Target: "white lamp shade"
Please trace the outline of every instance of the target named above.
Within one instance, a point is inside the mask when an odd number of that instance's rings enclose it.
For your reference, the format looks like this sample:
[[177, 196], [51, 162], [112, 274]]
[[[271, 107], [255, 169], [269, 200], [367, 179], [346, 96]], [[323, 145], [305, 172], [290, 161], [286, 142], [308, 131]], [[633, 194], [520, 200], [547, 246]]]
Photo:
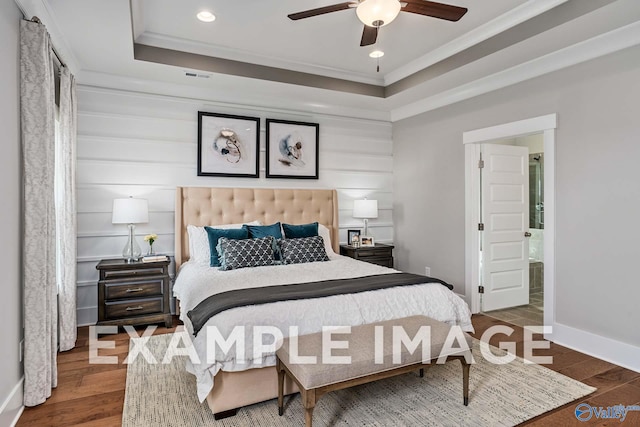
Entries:
[[365, 0], [357, 6], [356, 11], [357, 16], [365, 25], [373, 27], [379, 27], [384, 26], [392, 22], [398, 15], [401, 9], [401, 3], [397, 0]]
[[353, 215], [354, 218], [366, 218], [364, 219], [377, 218], [378, 216], [378, 204], [377, 200], [371, 200], [366, 199], [362, 200], [354, 200], [354, 204]]
[[130, 198], [113, 199], [113, 207], [112, 224], [131, 224], [148, 223], [148, 203], [146, 199]]

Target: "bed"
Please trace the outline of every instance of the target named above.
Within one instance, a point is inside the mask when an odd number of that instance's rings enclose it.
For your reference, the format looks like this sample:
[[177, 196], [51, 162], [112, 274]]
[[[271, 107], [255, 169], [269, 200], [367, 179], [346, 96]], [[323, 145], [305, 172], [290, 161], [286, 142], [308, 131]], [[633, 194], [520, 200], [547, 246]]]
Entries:
[[[175, 258], [177, 275], [173, 294], [178, 298], [181, 317], [202, 363], [187, 363], [187, 369], [197, 377], [199, 400], [206, 400], [212, 412], [219, 417], [232, 414], [237, 408], [277, 397], [277, 375], [275, 369], [275, 355], [270, 354], [258, 359], [251, 359], [251, 336], [246, 337], [246, 354], [243, 359], [232, 351], [226, 354], [216, 354], [215, 360], [206, 360], [206, 333], [197, 333], [194, 337], [194, 327], [187, 313], [207, 298], [227, 290], [345, 279], [374, 275], [381, 277], [399, 272], [392, 269], [362, 262], [338, 255], [339, 250], [337, 194], [335, 190], [316, 190], [178, 187], [176, 197], [176, 239]], [[297, 326], [299, 334], [318, 332], [324, 325], [351, 326], [419, 314], [461, 326], [464, 331], [473, 331], [468, 306], [456, 295], [440, 283], [421, 283], [350, 294], [237, 307], [219, 313], [207, 320], [206, 325], [215, 325], [224, 337], [230, 335], [235, 325], [252, 326], [267, 325], [277, 327], [287, 337], [289, 326]], [[276, 223], [303, 224], [317, 222], [322, 226], [329, 261], [247, 268], [223, 272], [191, 260], [187, 226], [197, 226], [248, 223], [256, 220], [266, 225]], [[290, 381], [285, 386], [285, 394], [298, 391]]]

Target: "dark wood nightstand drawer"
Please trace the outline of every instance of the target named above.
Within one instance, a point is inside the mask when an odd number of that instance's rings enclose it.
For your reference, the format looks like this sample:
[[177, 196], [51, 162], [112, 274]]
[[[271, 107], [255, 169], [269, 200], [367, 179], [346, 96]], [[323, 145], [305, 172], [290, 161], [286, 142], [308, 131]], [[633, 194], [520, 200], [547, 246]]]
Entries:
[[376, 244], [372, 247], [362, 247], [356, 248], [349, 245], [340, 245], [340, 254], [346, 256], [365, 262], [371, 263], [391, 268], [393, 268], [393, 250], [394, 246], [383, 244]]
[[365, 258], [392, 257], [392, 250], [389, 246], [389, 248], [360, 248], [357, 250], [358, 258], [359, 259], [365, 260]]
[[393, 268], [393, 257], [387, 256], [389, 257], [385, 257], [374, 256], [370, 257], [358, 258], [362, 261], [387, 267], [392, 268]]
[[154, 267], [150, 268], [129, 269], [125, 270], [104, 270], [104, 279], [114, 279], [145, 276], [160, 275], [164, 273], [164, 267]]
[[117, 319], [125, 317], [136, 316], [153, 313], [162, 313], [164, 310], [163, 301], [163, 297], [154, 297], [156, 298], [136, 299], [120, 301], [109, 301], [105, 302], [105, 317], [108, 319]]
[[163, 285], [164, 277], [159, 277], [159, 278], [148, 280], [141, 280], [117, 282], [110, 281], [104, 283], [105, 299], [110, 300], [126, 298], [137, 298], [146, 296], [163, 295]]

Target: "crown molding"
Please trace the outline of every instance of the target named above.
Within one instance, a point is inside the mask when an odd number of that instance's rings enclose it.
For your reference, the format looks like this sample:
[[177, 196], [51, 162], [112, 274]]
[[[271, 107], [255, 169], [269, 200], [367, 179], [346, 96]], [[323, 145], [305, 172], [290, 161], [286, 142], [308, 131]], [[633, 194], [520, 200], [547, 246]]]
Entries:
[[136, 39], [134, 43], [155, 47], [204, 55], [211, 57], [231, 60], [246, 63], [247, 66], [258, 65], [306, 73], [380, 86], [384, 84], [384, 78], [373, 78], [365, 74], [332, 67], [320, 66], [315, 64], [277, 58], [241, 50], [228, 48], [214, 44], [179, 38], [145, 31]]
[[204, 71], [213, 73], [295, 85], [321, 89], [325, 89], [379, 98], [384, 98], [384, 88], [380, 86], [357, 82], [346, 79], [338, 79], [317, 74], [313, 74], [232, 60], [183, 51], [164, 48], [134, 43], [134, 60]]
[[581, 63], [640, 44], [640, 20], [636, 22], [558, 50], [554, 52], [476, 80], [391, 110], [391, 121], [394, 122], [462, 101], [531, 79]]
[[405, 78], [488, 39], [517, 25], [569, 1], [570, 0], [529, 0], [529, 1], [509, 11], [487, 23], [476, 28], [413, 61], [386, 74], [384, 78], [384, 85], [387, 86]]

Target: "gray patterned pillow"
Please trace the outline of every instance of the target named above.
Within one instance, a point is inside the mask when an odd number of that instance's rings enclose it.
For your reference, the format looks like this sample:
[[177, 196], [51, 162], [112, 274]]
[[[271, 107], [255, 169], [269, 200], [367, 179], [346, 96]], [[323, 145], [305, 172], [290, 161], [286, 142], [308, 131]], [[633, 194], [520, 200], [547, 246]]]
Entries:
[[314, 236], [313, 237], [286, 239], [279, 240], [282, 259], [283, 264], [306, 263], [320, 261], [329, 261], [329, 257], [328, 257], [324, 247], [324, 242], [322, 236]]
[[229, 270], [247, 267], [254, 267], [272, 265], [277, 264], [274, 257], [273, 243], [274, 239], [271, 235], [263, 238], [235, 240], [221, 237], [218, 242], [217, 251], [220, 256], [221, 266], [221, 270]]

